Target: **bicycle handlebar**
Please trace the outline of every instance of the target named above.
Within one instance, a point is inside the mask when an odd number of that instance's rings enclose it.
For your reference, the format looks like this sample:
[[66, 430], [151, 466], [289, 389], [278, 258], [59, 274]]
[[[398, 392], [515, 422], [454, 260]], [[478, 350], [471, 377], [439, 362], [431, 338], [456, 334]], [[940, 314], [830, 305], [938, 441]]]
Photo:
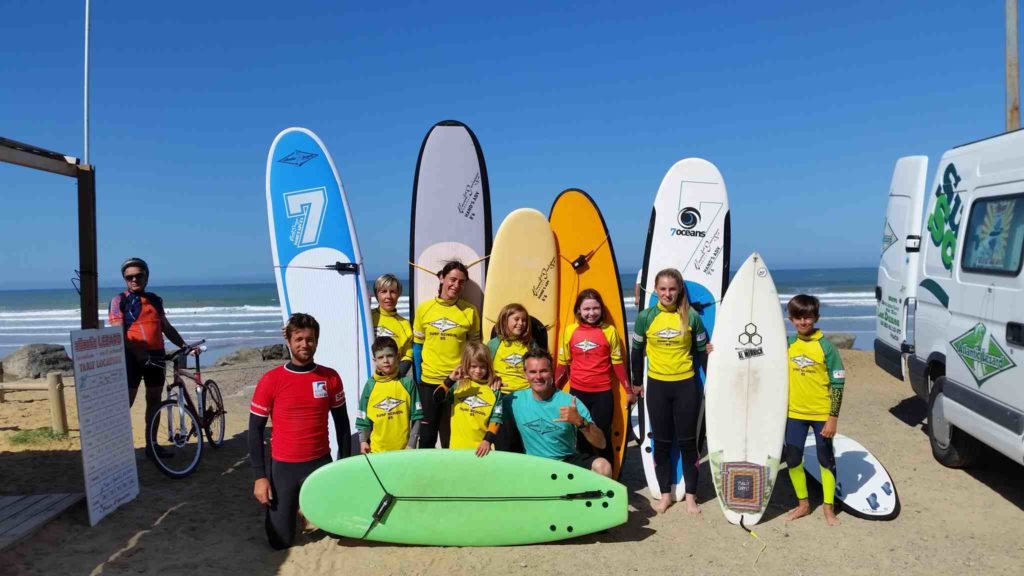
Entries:
[[205, 338], [201, 340], [187, 344], [176, 351], [166, 356], [166, 360], [171, 361], [184, 354], [188, 354], [194, 351], [203, 352], [208, 348], [202, 344], [206, 342]]

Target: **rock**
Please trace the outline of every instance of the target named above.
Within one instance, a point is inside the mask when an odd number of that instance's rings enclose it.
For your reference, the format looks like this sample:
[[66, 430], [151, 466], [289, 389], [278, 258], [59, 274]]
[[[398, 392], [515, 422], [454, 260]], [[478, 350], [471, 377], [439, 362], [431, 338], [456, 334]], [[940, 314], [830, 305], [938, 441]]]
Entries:
[[59, 371], [64, 375], [69, 376], [73, 375], [73, 362], [66, 352], [63, 346], [52, 344], [30, 344], [20, 348], [2, 360], [5, 376], [9, 381], [18, 378], [37, 378], [44, 377], [48, 372]]
[[263, 358], [261, 351], [256, 348], [242, 348], [232, 353], [223, 357], [216, 362], [214, 366], [223, 366], [235, 364], [252, 363], [261, 362]]
[[289, 352], [284, 344], [276, 344], [264, 346], [260, 349], [260, 352], [264, 361], [271, 360], [286, 360], [290, 358]]
[[856, 338], [855, 334], [847, 333], [833, 333], [825, 335], [825, 338], [833, 344], [838, 349], [852, 349]]

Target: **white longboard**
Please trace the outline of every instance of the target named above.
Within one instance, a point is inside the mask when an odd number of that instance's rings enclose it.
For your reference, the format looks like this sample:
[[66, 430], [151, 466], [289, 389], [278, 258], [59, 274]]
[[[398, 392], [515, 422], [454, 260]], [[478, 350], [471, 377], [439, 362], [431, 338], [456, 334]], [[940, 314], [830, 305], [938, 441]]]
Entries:
[[[672, 166], [661, 182], [654, 203], [640, 280], [645, 292], [636, 306], [641, 310], [656, 305], [655, 280], [658, 271], [674, 267], [682, 273], [693, 309], [699, 313], [709, 336], [714, 338], [717, 310], [728, 283], [730, 248], [730, 220], [727, 193], [722, 174], [711, 162], [698, 158], [686, 158]], [[655, 499], [661, 495], [654, 468], [653, 444], [646, 401], [637, 403], [631, 418], [634, 423], [634, 436], [641, 440], [641, 457], [650, 492]], [[681, 455], [674, 442], [670, 453], [672, 472], [672, 492], [676, 500], [683, 499], [685, 492]], [[639, 425], [639, 410], [644, 410], [644, 431]]]
[[719, 502], [726, 517], [732, 524], [754, 525], [759, 521], [768, 505], [779, 466], [787, 416], [788, 392], [787, 340], [777, 292], [770, 273], [759, 254], [753, 253], [737, 272], [719, 309], [713, 341], [715, 351], [709, 355], [706, 395], [706, 414], [709, 463]]
[[482, 149], [474, 134], [465, 124], [449, 119], [433, 126], [424, 139], [417, 164], [413, 193], [410, 238], [410, 322], [414, 317], [416, 308], [422, 303], [436, 297], [439, 283], [435, 275], [449, 260], [458, 260], [469, 267], [469, 280], [463, 290], [462, 298], [481, 310], [487, 264], [484, 258], [490, 254], [492, 238], [489, 187]]
[[[836, 497], [843, 503], [845, 510], [856, 516], [870, 519], [885, 520], [895, 518], [901, 509], [894, 482], [882, 464], [863, 446], [855, 440], [838, 433], [833, 439], [833, 447], [836, 463]], [[804, 470], [820, 484], [821, 476], [815, 441], [813, 432], [809, 432], [804, 449]]]
[[[289, 128], [277, 135], [268, 154], [266, 176], [266, 192], [271, 246], [283, 320], [298, 312], [311, 314], [321, 326], [315, 361], [319, 364], [336, 370], [343, 382], [350, 425], [353, 431], [362, 386], [370, 375], [370, 338], [373, 332], [366, 290], [366, 278], [352, 217], [337, 169], [322, 142], [313, 132], [303, 128]], [[332, 457], [336, 456], [337, 449], [332, 419], [328, 418]], [[353, 447], [357, 448], [356, 435], [352, 434]]]

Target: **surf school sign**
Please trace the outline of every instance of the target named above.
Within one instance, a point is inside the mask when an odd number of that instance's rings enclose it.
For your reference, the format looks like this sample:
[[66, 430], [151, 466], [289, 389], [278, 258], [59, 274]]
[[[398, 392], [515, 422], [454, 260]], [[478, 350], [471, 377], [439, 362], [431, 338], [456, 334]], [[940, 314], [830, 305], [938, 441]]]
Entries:
[[115, 509], [137, 497], [139, 488], [130, 415], [123, 338], [121, 326], [75, 331], [70, 334], [73, 355], [85, 491], [90, 525], [94, 526]]

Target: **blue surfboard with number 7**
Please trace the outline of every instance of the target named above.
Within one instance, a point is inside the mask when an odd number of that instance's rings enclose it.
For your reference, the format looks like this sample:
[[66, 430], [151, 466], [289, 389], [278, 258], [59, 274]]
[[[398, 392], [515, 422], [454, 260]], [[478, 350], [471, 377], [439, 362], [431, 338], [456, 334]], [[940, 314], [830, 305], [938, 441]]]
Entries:
[[[270, 238], [275, 275], [284, 323], [292, 313], [306, 313], [316, 318], [321, 328], [315, 360], [318, 364], [335, 369], [343, 381], [349, 420], [353, 424], [362, 386], [370, 374], [370, 341], [373, 331], [369, 307], [365, 272], [354, 225], [354, 221], [338, 171], [322, 141], [311, 131], [304, 128], [289, 128], [276, 135], [268, 155], [266, 173], [266, 196]], [[338, 452], [332, 424], [330, 430], [332, 458]], [[350, 429], [349, 441], [356, 445]]]

